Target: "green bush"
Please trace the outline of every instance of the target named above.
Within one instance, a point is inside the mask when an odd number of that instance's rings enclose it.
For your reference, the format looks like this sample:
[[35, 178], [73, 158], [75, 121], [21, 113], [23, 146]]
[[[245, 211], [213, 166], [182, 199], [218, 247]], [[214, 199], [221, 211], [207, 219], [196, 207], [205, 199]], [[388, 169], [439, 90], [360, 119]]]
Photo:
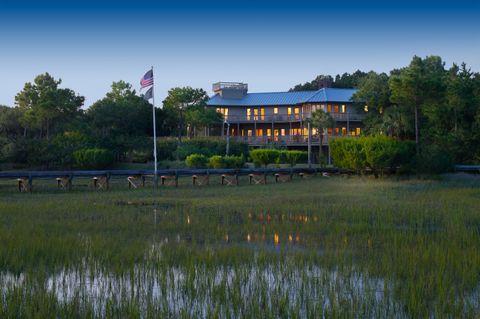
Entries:
[[430, 145], [422, 149], [419, 157], [417, 160], [417, 169], [422, 173], [436, 174], [451, 171], [454, 163], [452, 158], [450, 154], [445, 151], [434, 145]]
[[192, 154], [188, 156], [187, 155], [185, 162], [188, 167], [195, 168], [204, 168], [206, 167], [208, 162], [208, 158], [204, 155], [200, 154]]
[[105, 149], [93, 148], [88, 149], [82, 149], [74, 152], [75, 163], [78, 167], [86, 169], [102, 169], [107, 168], [113, 164], [114, 158], [113, 153], [109, 150]]
[[256, 165], [264, 165], [265, 167], [269, 165], [269, 164], [276, 163], [279, 158], [280, 154], [280, 151], [273, 149], [255, 149], [250, 151], [250, 156], [255, 164]]
[[284, 151], [280, 151], [280, 157], [279, 155], [280, 162], [289, 164], [292, 167], [296, 165], [297, 163], [301, 161], [305, 161], [308, 157], [308, 153], [304, 151], [292, 150], [282, 150]]
[[[199, 138], [189, 139], [183, 140], [181, 145], [173, 152], [174, 157], [178, 157], [180, 160], [184, 160], [188, 155], [193, 154], [201, 154], [210, 157], [216, 155], [221, 155], [225, 154], [226, 150], [226, 140], [212, 137], [207, 138]], [[244, 156], [248, 154], [248, 145], [245, 143], [236, 142], [231, 140], [230, 143], [229, 154], [239, 156], [243, 154]]]
[[382, 172], [386, 169], [395, 169], [399, 167], [404, 171], [408, 167], [407, 171], [411, 167], [415, 152], [415, 144], [410, 141], [399, 141], [383, 135], [373, 136], [357, 138], [338, 138], [330, 142], [330, 150], [333, 161], [337, 167], [359, 171], [368, 168], [372, 170], [375, 175]]
[[245, 158], [242, 153], [242, 155], [238, 156], [230, 155], [232, 156], [224, 156], [223, 158], [223, 162], [224, 168], [243, 168], [245, 164]]
[[209, 166], [212, 168], [216, 169], [223, 168], [224, 165], [223, 158], [224, 157], [217, 155], [210, 157], [209, 162]]

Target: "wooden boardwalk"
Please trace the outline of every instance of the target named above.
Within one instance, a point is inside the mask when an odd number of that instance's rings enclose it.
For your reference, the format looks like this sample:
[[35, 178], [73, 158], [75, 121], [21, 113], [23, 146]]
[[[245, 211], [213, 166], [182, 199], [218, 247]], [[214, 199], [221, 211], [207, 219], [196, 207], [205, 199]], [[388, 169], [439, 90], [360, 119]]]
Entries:
[[[250, 176], [250, 182], [259, 180], [254, 177], [263, 176], [266, 183], [266, 176], [271, 176], [275, 177], [275, 181], [286, 181], [296, 175], [302, 178], [311, 175], [319, 173], [336, 174], [341, 172], [336, 168], [266, 168], [247, 169], [166, 169], [157, 171], [157, 179], [164, 185], [171, 185], [178, 186], [178, 177], [191, 177], [194, 185], [208, 185], [209, 178], [216, 175], [221, 177], [222, 185], [238, 185], [238, 176]], [[153, 170], [72, 170], [70, 171], [16, 171], [0, 172], [0, 179], [12, 179], [16, 180], [19, 191], [26, 192], [31, 192], [33, 187], [33, 181], [36, 179], [55, 179], [57, 182], [57, 187], [66, 190], [70, 190], [74, 179], [80, 177], [85, 178], [91, 177], [94, 188], [109, 189], [109, 180], [113, 177], [125, 177], [128, 182], [128, 186], [135, 188], [145, 185], [145, 177], [155, 178]]]

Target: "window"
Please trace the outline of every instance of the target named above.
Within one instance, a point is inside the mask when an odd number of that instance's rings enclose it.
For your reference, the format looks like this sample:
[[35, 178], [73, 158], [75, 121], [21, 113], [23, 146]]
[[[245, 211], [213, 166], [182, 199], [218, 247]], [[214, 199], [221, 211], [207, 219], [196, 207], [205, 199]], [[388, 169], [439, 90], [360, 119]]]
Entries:
[[328, 128], [327, 132], [329, 133], [327, 134], [331, 136], [333, 132], [332, 133], [332, 128]]
[[251, 109], [249, 108], [246, 109], [247, 115], [247, 120], [251, 120]]
[[249, 129], [247, 131], [247, 136], [251, 137], [252, 135], [252, 131], [253, 130]]
[[347, 131], [346, 127], [342, 127], [342, 135], [347, 135]]
[[296, 107], [294, 110], [296, 116], [297, 115], [300, 113], [300, 108]]
[[231, 128], [231, 136], [235, 136], [235, 128]]
[[228, 117], [228, 108], [217, 108], [216, 110], [217, 112], [222, 114], [224, 119], [227, 119]]
[[340, 131], [340, 128], [336, 127], [334, 131], [336, 136], [339, 135]]
[[356, 134], [357, 136], [361, 134], [361, 128], [357, 127], [359, 128], [356, 128]]
[[256, 129], [256, 136], [263, 136], [263, 129]]
[[333, 105], [329, 104], [327, 106], [327, 112], [332, 112], [332, 106]]
[[281, 136], [285, 136], [285, 129], [281, 129]]
[[323, 104], [322, 103], [321, 108], [325, 113], [326, 111], [326, 106], [327, 105]]
[[254, 111], [254, 120], [258, 120], [258, 109], [256, 108], [252, 111]]
[[267, 136], [270, 137], [271, 135], [271, 130], [269, 127], [267, 130]]
[[368, 106], [369, 105], [365, 105], [364, 108], [364, 112], [368, 112], [369, 111]]
[[261, 116], [261, 120], [265, 120], [265, 108], [261, 108], [260, 111]]
[[278, 107], [274, 107], [273, 112], [275, 115], [278, 114]]
[[346, 112], [346, 107], [343, 103], [343, 105], [341, 105], [341, 112], [344, 113]]
[[339, 113], [339, 105], [334, 105], [334, 111], [335, 113]]
[[304, 136], [308, 136], [308, 130], [305, 126], [303, 129], [303, 134]]
[[310, 134], [314, 135], [318, 135], [316, 134], [318, 133], [316, 128], [312, 128], [312, 133]]
[[290, 107], [288, 107], [287, 112], [288, 116], [291, 116], [292, 114], [292, 108]]

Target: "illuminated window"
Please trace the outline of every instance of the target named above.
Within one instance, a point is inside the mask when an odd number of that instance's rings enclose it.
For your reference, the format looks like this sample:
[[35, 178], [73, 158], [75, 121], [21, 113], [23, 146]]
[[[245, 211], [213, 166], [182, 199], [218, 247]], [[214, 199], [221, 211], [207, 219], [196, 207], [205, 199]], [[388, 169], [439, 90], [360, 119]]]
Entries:
[[332, 112], [332, 106], [333, 105], [329, 104], [327, 106], [327, 112]]
[[278, 107], [274, 107], [273, 111], [275, 113], [273, 114], [278, 114]]
[[347, 130], [346, 127], [342, 127], [342, 135], [346, 135], [347, 134]]
[[285, 136], [285, 129], [281, 129], [281, 136]]
[[267, 136], [270, 137], [271, 135], [271, 129], [269, 129], [271, 128], [267, 129]]
[[346, 106], [345, 105], [341, 105], [341, 112], [344, 113], [346, 112]]
[[340, 128], [336, 127], [334, 131], [335, 133], [335, 135], [339, 135], [340, 131]]
[[247, 130], [247, 134], [250, 138], [251, 137], [253, 132], [251, 131], [253, 130], [249, 129]]
[[241, 135], [244, 136], [245, 135], [245, 131], [243, 128], [241, 131]]
[[303, 134], [304, 136], [308, 136], [308, 130], [305, 126], [303, 129]]
[[261, 116], [261, 120], [265, 120], [265, 108], [261, 108], [260, 111]]
[[251, 118], [251, 109], [249, 108], [246, 109], [247, 115], [247, 120], [250, 120]]
[[255, 108], [253, 111], [254, 111], [254, 120], [258, 120], [258, 109]]
[[318, 133], [316, 128], [313, 128], [312, 131], [312, 135], [317, 135], [317, 133]]
[[356, 128], [356, 135], [360, 135], [361, 133], [361, 128]]
[[292, 108], [290, 107], [288, 107], [287, 112], [287, 113], [289, 117], [292, 113]]
[[337, 113], [339, 112], [339, 105], [334, 105], [334, 112]]
[[263, 129], [256, 129], [256, 136], [263, 136]]
[[217, 112], [222, 114], [225, 119], [229, 118], [228, 117], [228, 108], [217, 108], [216, 111]]
[[300, 113], [300, 108], [296, 107], [294, 110], [294, 111], [296, 115]]
[[327, 134], [331, 136], [333, 132], [332, 133], [332, 128], [328, 128], [327, 132], [329, 133]]
[[364, 112], [368, 112], [369, 111], [368, 106], [369, 105], [365, 105], [364, 108]]
[[322, 110], [326, 112], [326, 108], [325, 104], [322, 104], [321, 107]]

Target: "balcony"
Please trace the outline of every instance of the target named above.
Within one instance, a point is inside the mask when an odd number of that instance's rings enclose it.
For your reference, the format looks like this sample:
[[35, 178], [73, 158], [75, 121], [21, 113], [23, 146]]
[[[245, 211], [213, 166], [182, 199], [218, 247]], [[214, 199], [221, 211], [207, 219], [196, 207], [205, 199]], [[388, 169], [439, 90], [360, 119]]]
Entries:
[[[230, 123], [264, 123], [297, 122], [304, 121], [310, 118], [310, 113], [306, 114], [293, 114], [289, 115], [285, 114], [267, 115], [253, 115], [253, 114], [249, 116], [245, 115], [229, 115], [225, 117], [225, 120]], [[350, 121], [354, 122], [357, 121], [361, 121], [365, 118], [365, 114], [347, 113], [333, 113], [332, 111], [331, 115], [335, 121], [343, 121], [345, 122]]]
[[[231, 136], [230, 138], [237, 140], [237, 141], [246, 143], [252, 146], [262, 146], [270, 144], [274, 144], [288, 146], [307, 146], [308, 142], [308, 136], [304, 135], [287, 135], [285, 136]], [[341, 136], [324, 135], [322, 145], [328, 145], [329, 141], [333, 139]], [[315, 146], [319, 145], [319, 136], [311, 136], [311, 145]]]

